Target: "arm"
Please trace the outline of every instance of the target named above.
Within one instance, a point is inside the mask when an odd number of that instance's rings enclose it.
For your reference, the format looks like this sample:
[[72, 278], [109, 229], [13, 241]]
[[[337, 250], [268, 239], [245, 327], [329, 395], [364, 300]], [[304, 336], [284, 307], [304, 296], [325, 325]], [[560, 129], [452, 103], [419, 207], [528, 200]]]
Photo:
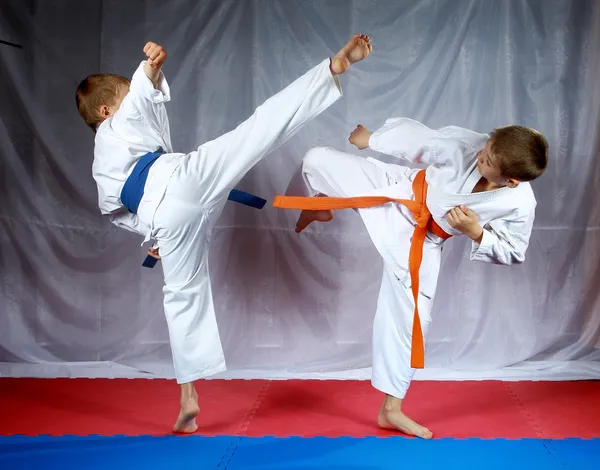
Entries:
[[533, 225], [535, 205], [533, 203], [532, 210], [510, 217], [494, 220], [482, 227], [479, 223], [476, 214], [471, 210], [464, 206], [457, 207], [448, 212], [446, 219], [451, 226], [469, 237], [472, 241], [471, 260], [504, 265], [520, 264], [524, 261]]
[[113, 127], [117, 132], [121, 132], [126, 135], [130, 133], [128, 121], [144, 122], [158, 133], [165, 141], [170, 151], [170, 139], [168, 118], [164, 104], [170, 100], [170, 87], [161, 69], [166, 57], [166, 53], [162, 47], [153, 43], [149, 43], [143, 48], [149, 60], [142, 61], [132, 76], [130, 90], [113, 118]]
[[167, 56], [165, 49], [161, 46], [152, 42], [148, 42], [143, 49], [145, 55], [147, 56], [147, 60], [142, 62], [132, 77], [130, 88], [130, 92], [153, 103], [162, 103], [170, 100], [170, 91], [164, 75], [161, 70]]
[[484, 147], [489, 136], [455, 126], [449, 126], [439, 129], [431, 129], [416, 121], [406, 118], [390, 118], [378, 131], [372, 132], [360, 125], [352, 132], [349, 141], [360, 149], [370, 147], [372, 150], [406, 160], [414, 164], [443, 165], [449, 165], [462, 164], [466, 155], [470, 155]]
[[162, 105], [170, 100], [170, 89], [167, 81], [162, 71], [156, 70], [149, 75], [146, 70], [150, 68], [149, 61], [142, 61], [133, 75], [130, 86], [130, 95], [138, 103], [142, 103], [146, 105]]
[[130, 88], [130, 92], [136, 97], [154, 104], [162, 104], [170, 100], [170, 89], [165, 77], [161, 69], [167, 57], [166, 52], [162, 46], [149, 42], [144, 46], [144, 52], [148, 59], [142, 62], [132, 77]]
[[167, 56], [166, 52], [163, 47], [149, 41], [144, 48], [144, 52], [147, 56], [148, 60], [144, 65], [144, 72], [155, 88], [157, 88], [161, 77], [161, 68], [166, 60]]
[[136, 233], [140, 235], [145, 236], [148, 228], [140, 222], [139, 217], [135, 214], [131, 213], [125, 209], [107, 215], [112, 223], [118, 227], [125, 229], [131, 232]]
[[470, 259], [474, 261], [480, 261], [494, 264], [507, 265], [520, 264], [524, 262], [526, 251], [528, 247], [534, 219], [534, 212], [533, 210], [528, 214], [512, 220], [498, 220], [492, 221], [483, 227], [481, 238], [479, 242], [473, 240]]
[[414, 120], [402, 118], [394, 118], [386, 120], [383, 126], [372, 134], [369, 139], [369, 146], [372, 150], [406, 160], [414, 164], [421, 163], [431, 164], [435, 163], [436, 141], [440, 136], [439, 132], [428, 128], [428, 127]]

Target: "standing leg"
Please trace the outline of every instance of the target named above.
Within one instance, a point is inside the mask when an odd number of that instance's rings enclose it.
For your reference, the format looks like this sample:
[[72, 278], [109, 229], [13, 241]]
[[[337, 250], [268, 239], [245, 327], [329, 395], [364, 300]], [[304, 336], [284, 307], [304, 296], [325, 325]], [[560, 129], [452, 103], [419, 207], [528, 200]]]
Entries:
[[203, 188], [198, 203], [208, 203], [220, 198], [238, 183], [247, 172], [268, 153], [288, 140], [307, 122], [317, 116], [341, 97], [341, 92], [337, 76], [346, 72], [351, 64], [367, 57], [372, 49], [368, 37], [356, 35], [333, 58], [325, 60], [281, 91], [267, 100], [255, 110], [254, 114], [235, 129], [210, 142], [203, 144], [189, 159], [190, 172], [198, 178]]
[[169, 186], [161, 204], [156, 212], [154, 220], [164, 274], [164, 306], [173, 357], [173, 362], [177, 381], [181, 386], [181, 409], [174, 428], [175, 432], [195, 432], [197, 428], [195, 419], [199, 412], [196, 393], [193, 384], [195, 380], [227, 370], [215, 315], [209, 273], [208, 259], [209, 235], [212, 219], [203, 209], [178, 197], [178, 191], [182, 188], [176, 183], [180, 177], [177, 171], [173, 176], [173, 184]]
[[[407, 434], [427, 439], [432, 437], [431, 431], [408, 418], [402, 411], [402, 403], [416, 370], [410, 367], [410, 362], [414, 303], [411, 290], [403, 285], [386, 266], [384, 272], [373, 329], [373, 353], [372, 386], [386, 394], [378, 416], [378, 425], [384, 428], [397, 429]], [[429, 326], [432, 300], [420, 294], [419, 301], [419, 311], [424, 340], [426, 339]]]
[[180, 411], [173, 429], [173, 433], [189, 434], [197, 432], [198, 427], [196, 423], [196, 417], [198, 416], [200, 409], [198, 403], [198, 396], [194, 386], [193, 382], [189, 382], [180, 384], [181, 395], [180, 400]]
[[[414, 228], [412, 222], [396, 212], [382, 206], [358, 210], [373, 240], [384, 260], [385, 267], [373, 329], [373, 386], [387, 394], [378, 417], [380, 427], [398, 429], [408, 434], [431, 439], [431, 432], [408, 418], [401, 410], [401, 404], [415, 372], [410, 366], [414, 304], [410, 287], [405, 287], [396, 277], [390, 265], [394, 263], [404, 265], [408, 257], [408, 250], [399, 250], [397, 244], [409, 246]], [[329, 148], [314, 148], [307, 153], [303, 160], [302, 173], [306, 187], [307, 196], [351, 197], [368, 195], [374, 191], [394, 185], [404, 179], [407, 199], [413, 193], [409, 177], [415, 170], [400, 166], [394, 166], [394, 171], [388, 173], [379, 166], [368, 160]], [[331, 219], [330, 211], [302, 211], [295, 231], [300, 231], [314, 220], [326, 221]], [[430, 321], [431, 300], [420, 293], [419, 304], [422, 331], [425, 339]], [[392, 240], [399, 239], [394, 242], [385, 241], [387, 231]]]

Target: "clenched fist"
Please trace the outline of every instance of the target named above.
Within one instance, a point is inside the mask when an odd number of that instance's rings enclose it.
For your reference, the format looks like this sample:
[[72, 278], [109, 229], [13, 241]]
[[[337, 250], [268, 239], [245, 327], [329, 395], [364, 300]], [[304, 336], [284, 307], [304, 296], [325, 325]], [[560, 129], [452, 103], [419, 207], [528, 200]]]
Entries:
[[373, 133], [363, 126], [359, 124], [351, 133], [349, 138], [349, 142], [354, 145], [361, 150], [366, 149], [369, 145], [369, 139]]
[[473, 240], [479, 243], [483, 235], [483, 229], [478, 222], [477, 215], [471, 210], [464, 206], [458, 206], [448, 212], [446, 219], [450, 226], [463, 233]]
[[153, 70], [158, 70], [161, 68], [167, 57], [167, 53], [163, 47], [153, 42], [148, 42], [144, 47], [143, 51], [148, 58], [148, 63]]

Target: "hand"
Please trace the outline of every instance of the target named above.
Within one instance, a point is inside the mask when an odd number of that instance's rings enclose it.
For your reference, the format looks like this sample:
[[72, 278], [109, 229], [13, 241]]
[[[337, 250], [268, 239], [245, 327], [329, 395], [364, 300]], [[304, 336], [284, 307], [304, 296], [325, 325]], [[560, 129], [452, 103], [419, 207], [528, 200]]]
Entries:
[[349, 138], [349, 142], [354, 145], [361, 150], [366, 149], [369, 145], [369, 139], [373, 133], [363, 126], [359, 124], [352, 132]]
[[143, 51], [148, 58], [148, 63], [152, 70], [160, 70], [165, 61], [167, 57], [167, 53], [163, 47], [153, 42], [148, 42], [144, 47]]
[[446, 219], [450, 225], [450, 226], [463, 233], [476, 242], [480, 244], [483, 234], [483, 229], [478, 222], [476, 214], [465, 206], [459, 206], [447, 212]]
[[160, 260], [161, 258], [159, 254], [159, 249], [157, 248], [150, 248], [147, 253], [149, 255], [155, 258], [156, 259]]

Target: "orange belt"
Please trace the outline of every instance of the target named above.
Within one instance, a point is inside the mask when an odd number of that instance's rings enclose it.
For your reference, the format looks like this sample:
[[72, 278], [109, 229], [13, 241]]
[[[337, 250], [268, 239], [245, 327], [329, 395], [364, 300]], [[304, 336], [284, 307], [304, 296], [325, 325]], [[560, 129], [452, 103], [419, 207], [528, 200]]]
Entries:
[[411, 367], [424, 369], [424, 342], [418, 310], [419, 272], [422, 261], [424, 243], [428, 230], [442, 239], [447, 239], [451, 237], [433, 219], [426, 204], [426, 198], [428, 186], [425, 177], [425, 169], [418, 172], [413, 183], [413, 192], [415, 196], [415, 200], [398, 199], [379, 196], [341, 198], [331, 197], [298, 197], [276, 196], [272, 206], [285, 209], [312, 210], [329, 210], [353, 208], [367, 208], [393, 202], [402, 204], [411, 211], [417, 224], [412, 237], [409, 255], [409, 269], [415, 306], [412, 333]]

